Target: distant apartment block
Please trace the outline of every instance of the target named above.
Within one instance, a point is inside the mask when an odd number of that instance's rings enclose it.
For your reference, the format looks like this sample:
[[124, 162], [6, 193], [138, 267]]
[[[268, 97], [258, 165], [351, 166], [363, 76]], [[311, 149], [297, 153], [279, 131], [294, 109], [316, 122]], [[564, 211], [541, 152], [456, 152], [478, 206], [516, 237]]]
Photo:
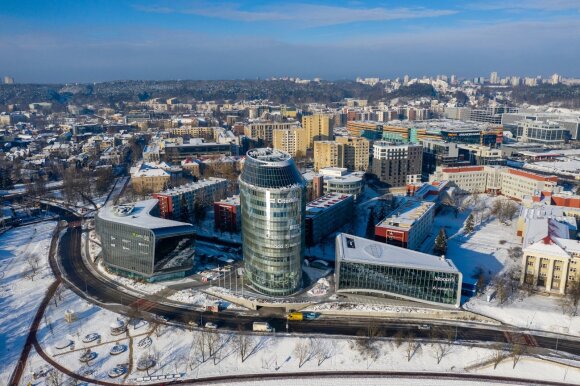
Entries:
[[273, 134], [274, 130], [283, 129], [288, 129], [299, 126], [296, 121], [286, 122], [281, 122], [265, 121], [259, 120], [249, 123], [244, 126], [244, 134], [249, 137], [255, 139], [261, 139], [266, 145], [273, 144]]
[[302, 116], [302, 126], [306, 131], [308, 139], [308, 147], [312, 147], [314, 141], [325, 141], [333, 139], [333, 132], [330, 117], [329, 115], [321, 114], [316, 114], [312, 115]]
[[165, 218], [191, 222], [195, 215], [195, 206], [200, 205], [205, 206], [210, 205], [215, 201], [225, 198], [228, 184], [228, 180], [221, 178], [212, 178], [214, 177], [187, 184], [151, 195], [159, 201], [159, 208], [161, 217]]
[[344, 167], [351, 171], [367, 171], [369, 164], [369, 156], [370, 144], [367, 139], [360, 137], [349, 136], [347, 137], [336, 137], [335, 141], [344, 147], [343, 167]]
[[432, 202], [409, 198], [405, 198], [403, 202], [385, 218], [380, 221], [375, 227], [375, 240], [400, 247], [414, 250], [418, 250], [421, 245], [432, 230], [433, 226], [436, 205]]
[[309, 143], [308, 133], [304, 128], [296, 127], [292, 127], [290, 128], [273, 130], [273, 148], [279, 150], [289, 153], [293, 157], [305, 156]]

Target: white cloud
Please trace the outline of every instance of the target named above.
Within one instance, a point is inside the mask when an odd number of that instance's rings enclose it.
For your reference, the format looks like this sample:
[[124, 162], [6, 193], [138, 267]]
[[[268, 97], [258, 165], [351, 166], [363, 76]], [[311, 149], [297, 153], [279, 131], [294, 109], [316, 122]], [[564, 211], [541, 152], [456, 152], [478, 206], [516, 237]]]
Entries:
[[239, 4], [228, 3], [217, 6], [209, 3], [197, 3], [196, 6], [168, 7], [157, 7], [137, 6], [137, 10], [156, 13], [176, 13], [197, 15], [201, 16], [246, 22], [290, 22], [309, 27], [326, 26], [344, 24], [365, 21], [383, 21], [438, 17], [456, 14], [458, 11], [445, 9], [430, 9], [422, 7], [410, 8], [393, 8], [375, 7], [371, 8], [331, 6], [289, 2], [291, 3], [283, 5], [272, 5], [253, 10], [243, 10]]

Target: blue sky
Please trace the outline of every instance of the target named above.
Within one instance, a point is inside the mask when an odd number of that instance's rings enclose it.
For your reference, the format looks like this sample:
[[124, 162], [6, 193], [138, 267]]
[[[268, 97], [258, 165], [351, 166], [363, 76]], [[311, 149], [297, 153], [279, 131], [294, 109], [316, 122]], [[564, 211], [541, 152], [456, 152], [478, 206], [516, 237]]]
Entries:
[[432, 75], [442, 73], [470, 77], [496, 71], [503, 75], [548, 75], [554, 72], [569, 76], [580, 76], [580, 0], [484, 0], [462, 1], [441, 0], [373, 1], [299, 1], [139, 0], [85, 0], [2, 0], [0, 8], [0, 75], [12, 75], [20, 82], [87, 82], [121, 79], [208, 79], [261, 78], [286, 75], [307, 78], [342, 79], [366, 76]]

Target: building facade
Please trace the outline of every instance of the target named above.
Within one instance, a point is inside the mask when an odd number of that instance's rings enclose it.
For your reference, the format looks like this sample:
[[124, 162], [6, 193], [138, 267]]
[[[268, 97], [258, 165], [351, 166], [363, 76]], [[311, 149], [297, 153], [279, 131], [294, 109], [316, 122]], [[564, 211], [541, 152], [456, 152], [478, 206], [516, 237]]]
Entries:
[[308, 141], [308, 147], [312, 147], [314, 141], [325, 141], [333, 139], [333, 132], [331, 123], [329, 115], [319, 114], [312, 115], [302, 116], [302, 126], [307, 133]]
[[165, 218], [190, 222], [194, 221], [196, 210], [196, 205], [207, 206], [215, 201], [226, 197], [228, 184], [227, 179], [210, 177], [206, 179], [165, 190], [159, 193], [151, 195], [158, 200], [161, 217]]
[[354, 204], [353, 196], [339, 193], [330, 193], [308, 203], [306, 207], [305, 227], [306, 235], [306, 245], [313, 245], [317, 244], [323, 239], [337, 230], [352, 219]]
[[216, 230], [231, 232], [238, 232], [241, 228], [240, 204], [240, 200], [239, 196], [232, 196], [214, 203], [214, 226]]
[[342, 233], [336, 237], [336, 256], [335, 279], [337, 293], [358, 293], [376, 296], [396, 298], [434, 305], [459, 308], [461, 299], [462, 274], [450, 260], [414, 251], [407, 250], [386, 244]]
[[194, 229], [190, 224], [158, 218], [157, 200], [151, 199], [129, 205], [115, 206], [107, 206], [101, 209], [95, 217], [96, 231], [101, 241], [103, 261], [109, 268], [117, 273], [130, 277], [150, 281], [156, 281], [182, 277], [193, 267], [193, 255]]
[[287, 296], [296, 292], [302, 286], [302, 263], [304, 258], [306, 189], [305, 182], [289, 154], [268, 148], [248, 150], [243, 171], [239, 178], [242, 219], [243, 251], [245, 268], [244, 274], [249, 283], [260, 293], [275, 296]]
[[335, 141], [344, 147], [344, 151], [343, 166], [351, 171], [367, 171], [369, 164], [369, 142], [366, 138], [349, 136], [347, 137], [337, 137]]
[[401, 204], [392, 212], [379, 222], [375, 227], [375, 240], [399, 247], [418, 250], [431, 231], [433, 227], [436, 203], [410, 198], [405, 198]]
[[382, 182], [391, 187], [397, 187], [404, 186], [408, 183], [415, 182], [420, 179], [422, 167], [422, 159], [423, 149], [421, 145], [415, 145], [411, 144], [399, 145], [384, 141], [379, 141], [374, 143], [373, 150], [372, 173]]
[[332, 167], [344, 167], [344, 146], [335, 141], [314, 141], [314, 170], [317, 171], [323, 168]]
[[273, 148], [289, 153], [293, 157], [305, 157], [309, 142], [308, 135], [305, 129], [298, 127], [291, 127], [293, 128], [281, 129], [275, 129], [273, 132]]

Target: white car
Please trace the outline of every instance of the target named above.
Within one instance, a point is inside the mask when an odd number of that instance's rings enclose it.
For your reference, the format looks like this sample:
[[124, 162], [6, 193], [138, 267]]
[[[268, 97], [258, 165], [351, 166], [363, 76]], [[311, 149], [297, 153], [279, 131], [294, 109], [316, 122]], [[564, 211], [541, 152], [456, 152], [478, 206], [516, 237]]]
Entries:
[[215, 323], [211, 322], [206, 322], [205, 324], [205, 328], [212, 329], [217, 329], [218, 327], [219, 326]]

